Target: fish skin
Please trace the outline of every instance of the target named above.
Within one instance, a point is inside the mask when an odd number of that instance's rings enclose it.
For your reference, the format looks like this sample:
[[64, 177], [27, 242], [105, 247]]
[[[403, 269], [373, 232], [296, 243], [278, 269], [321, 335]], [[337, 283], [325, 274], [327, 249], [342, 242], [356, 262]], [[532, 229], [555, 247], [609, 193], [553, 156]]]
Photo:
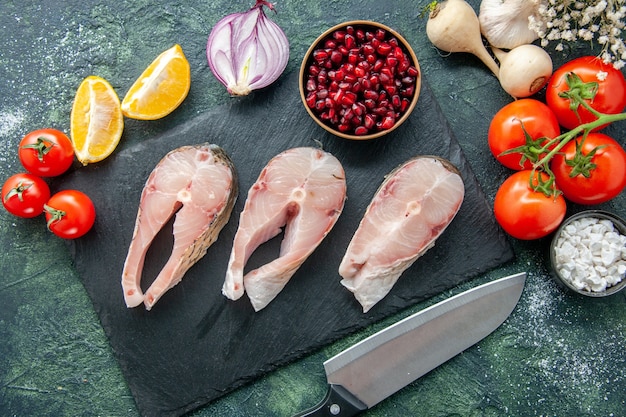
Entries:
[[[157, 164], [149, 176], [142, 192], [132, 239], [124, 265], [122, 276], [122, 285], [125, 302], [128, 308], [135, 307], [143, 303], [146, 309], [150, 311], [163, 294], [180, 282], [187, 270], [203, 257], [229, 219], [238, 194], [238, 180], [234, 164], [224, 150], [215, 144], [205, 144], [184, 146], [170, 152]], [[174, 214], [176, 214], [173, 226], [174, 242], [171, 255], [163, 268], [144, 294], [141, 288], [141, 277], [146, 254], [153, 239]]]
[[[395, 169], [387, 175], [369, 205], [355, 233], [339, 266], [339, 273], [342, 277], [341, 284], [353, 293], [361, 305], [365, 313], [388, 294], [403, 272], [429, 249], [434, 246], [435, 241], [452, 221], [462, 204], [464, 196], [464, 185], [460, 173], [449, 161], [434, 156], [419, 156], [409, 160]], [[434, 211], [438, 206], [442, 209]], [[407, 198], [410, 194], [414, 198]]]
[[[255, 311], [265, 308], [278, 294], [308, 257], [331, 230], [341, 213], [346, 199], [346, 181], [342, 164], [332, 155], [318, 148], [302, 147], [287, 150], [276, 156], [266, 165], [249, 191], [234, 240], [222, 292], [228, 299], [237, 300], [246, 292]], [[284, 232], [279, 257], [256, 269], [244, 274], [244, 268], [252, 253], [261, 245], [281, 233], [284, 226]]]

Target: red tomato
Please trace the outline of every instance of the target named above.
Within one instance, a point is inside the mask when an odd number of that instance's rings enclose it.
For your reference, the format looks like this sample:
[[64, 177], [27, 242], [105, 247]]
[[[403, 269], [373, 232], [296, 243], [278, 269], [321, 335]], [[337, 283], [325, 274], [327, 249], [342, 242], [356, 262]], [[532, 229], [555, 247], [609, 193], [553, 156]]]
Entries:
[[82, 236], [90, 230], [95, 221], [95, 210], [92, 200], [85, 194], [76, 190], [62, 190], [51, 197], [45, 207], [45, 215], [49, 230], [59, 237], [67, 239], [74, 239]]
[[19, 144], [18, 153], [19, 159], [26, 170], [36, 175], [47, 177], [57, 176], [67, 171], [73, 163], [74, 157], [73, 145], [68, 137], [61, 131], [54, 129], [40, 129], [31, 132], [24, 137]]
[[[598, 118], [582, 106], [578, 106], [577, 113], [570, 108], [570, 98], [560, 96], [571, 89], [567, 82], [569, 73], [574, 73], [582, 82], [576, 90], [581, 92], [585, 100], [592, 108], [601, 113], [612, 114], [621, 113], [626, 106], [626, 81], [622, 72], [616, 69], [612, 65], [603, 63], [601, 59], [591, 56], [585, 56], [568, 62], [554, 72], [547, 86], [546, 95], [546, 101], [548, 105], [554, 112], [561, 125], [570, 130], [581, 124], [594, 121]], [[598, 86], [594, 96], [592, 88], [590, 87]], [[605, 126], [600, 126], [594, 130], [598, 130]]]
[[[532, 161], [524, 157], [522, 152], [518, 152], [502, 155], [503, 152], [523, 146], [528, 144], [537, 148], [541, 147], [545, 141], [541, 138], [555, 138], [561, 133], [557, 118], [547, 105], [535, 99], [520, 99], [506, 105], [496, 113], [489, 126], [488, 137], [489, 148], [498, 161], [508, 168], [518, 170], [532, 168]], [[535, 155], [534, 162], [542, 155]], [[535, 143], [528, 143], [530, 141]]]
[[[497, 221], [506, 232], [517, 239], [528, 240], [541, 238], [553, 232], [560, 224], [566, 213], [566, 202], [562, 195], [554, 196], [547, 196], [543, 192], [533, 190], [530, 186], [530, 176], [533, 171], [529, 170], [516, 172], [503, 182], [496, 194], [494, 205], [494, 213]], [[535, 172], [533, 179], [533, 184], [537, 185], [537, 177], [540, 173], [543, 182], [548, 179], [548, 174]]]
[[[613, 138], [601, 133], [590, 133], [583, 142], [581, 137], [567, 143], [552, 160], [550, 166], [554, 174], [557, 185], [567, 199], [575, 203], [587, 205], [598, 204], [605, 202], [617, 196], [626, 186], [626, 152]], [[571, 164], [578, 161], [580, 168], [576, 169]], [[577, 146], [580, 150], [577, 156]]]
[[44, 209], [44, 205], [50, 197], [50, 189], [46, 182], [41, 178], [29, 173], [20, 173], [9, 177], [3, 185], [2, 190], [2, 202], [7, 211], [14, 215], [25, 218], [31, 218], [40, 215]]

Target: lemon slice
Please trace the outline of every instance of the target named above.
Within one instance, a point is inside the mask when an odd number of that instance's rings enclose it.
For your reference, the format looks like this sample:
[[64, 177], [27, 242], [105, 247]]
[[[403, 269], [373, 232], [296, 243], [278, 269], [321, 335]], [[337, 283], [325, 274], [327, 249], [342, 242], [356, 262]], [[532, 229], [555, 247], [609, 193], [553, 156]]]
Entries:
[[99, 76], [88, 76], [78, 87], [72, 107], [70, 121], [70, 135], [77, 159], [84, 165], [100, 161], [110, 155], [116, 148], [123, 132], [124, 122], [119, 98], [110, 83]]
[[125, 117], [143, 120], [155, 120], [166, 116], [178, 107], [186, 97], [189, 91], [191, 79], [189, 62], [186, 58], [180, 45], [176, 45], [160, 54], [144, 71], [131, 87], [122, 101], [121, 108]]

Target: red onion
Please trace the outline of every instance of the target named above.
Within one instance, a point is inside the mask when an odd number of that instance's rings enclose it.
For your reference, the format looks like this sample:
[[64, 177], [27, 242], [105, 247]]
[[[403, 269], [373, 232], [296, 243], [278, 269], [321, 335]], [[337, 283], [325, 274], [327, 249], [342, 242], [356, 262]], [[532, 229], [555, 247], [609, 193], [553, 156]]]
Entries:
[[264, 5], [274, 10], [273, 4], [263, 0], [256, 0], [256, 4], [248, 12], [230, 14], [219, 21], [212, 30], [209, 36], [207, 44], [207, 57], [210, 68], [214, 75], [227, 89], [230, 94], [236, 96], [243, 96], [248, 94], [253, 90], [262, 88], [267, 86], [279, 78], [288, 63], [289, 53], [289, 45], [286, 35], [276, 23], [267, 18], [263, 9]]

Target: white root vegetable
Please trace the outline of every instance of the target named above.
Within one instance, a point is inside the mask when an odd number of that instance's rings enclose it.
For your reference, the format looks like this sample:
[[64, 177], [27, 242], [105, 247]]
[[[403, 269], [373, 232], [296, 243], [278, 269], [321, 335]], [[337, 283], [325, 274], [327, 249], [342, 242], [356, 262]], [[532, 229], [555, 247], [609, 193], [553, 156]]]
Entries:
[[497, 77], [499, 72], [498, 65], [487, 50], [482, 41], [478, 17], [472, 7], [464, 0], [445, 0], [434, 5], [430, 13], [426, 26], [426, 32], [429, 39], [437, 48], [447, 52], [461, 52], [470, 53], [478, 57]]
[[493, 52], [500, 63], [500, 69], [498, 77], [502, 87], [507, 93], [516, 98], [528, 97], [538, 92], [549, 80], [553, 71], [553, 66], [551, 58], [547, 52], [542, 48], [535, 45], [529, 44], [516, 47], [507, 52], [492, 47]]
[[479, 11], [478, 17], [482, 34], [491, 46], [504, 49], [512, 49], [518, 46], [531, 43], [539, 37], [535, 30], [529, 28], [529, 18], [537, 14], [540, 2], [537, 0], [482, 0]]

